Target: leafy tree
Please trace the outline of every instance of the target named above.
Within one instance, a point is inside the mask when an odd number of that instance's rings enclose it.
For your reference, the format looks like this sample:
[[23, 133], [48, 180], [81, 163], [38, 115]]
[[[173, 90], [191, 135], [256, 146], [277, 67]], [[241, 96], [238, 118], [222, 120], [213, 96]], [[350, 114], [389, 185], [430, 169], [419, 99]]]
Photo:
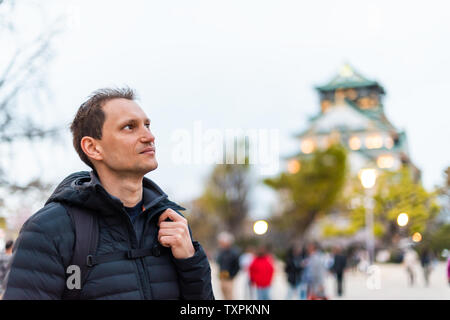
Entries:
[[420, 244], [419, 249], [431, 248], [441, 259], [441, 254], [444, 249], [450, 250], [450, 178], [450, 166], [444, 172], [444, 183], [441, 187], [437, 188], [438, 198], [440, 200], [439, 204], [441, 205], [440, 212], [437, 218], [432, 221], [435, 223], [429, 223], [428, 229], [425, 236]]
[[211, 213], [207, 208], [209, 207], [204, 201], [204, 199], [200, 197], [200, 198], [193, 200], [189, 204], [185, 205], [186, 208], [190, 208], [192, 210], [187, 210], [186, 214], [186, 218], [188, 219], [190, 228], [191, 228], [196, 240], [200, 242], [207, 252], [213, 251], [215, 247], [217, 235], [220, 231], [221, 222], [219, 216]]
[[[241, 235], [243, 224], [248, 215], [249, 209], [249, 194], [251, 181], [249, 159], [247, 155], [241, 165], [236, 159], [237, 153], [232, 161], [226, 161], [232, 163], [216, 165], [207, 180], [204, 192], [195, 202], [192, 214], [193, 217], [202, 217], [199, 223], [203, 223], [203, 227], [210, 226], [216, 226], [212, 229], [216, 236], [218, 231], [227, 231], [233, 234], [237, 240]], [[245, 154], [248, 155], [248, 146], [242, 143], [236, 143], [236, 149], [241, 151], [243, 150], [238, 148], [245, 148]]]
[[[432, 224], [434, 219], [439, 211], [439, 207], [436, 201], [436, 192], [427, 192], [420, 183], [414, 180], [407, 166], [397, 171], [383, 171], [378, 178], [374, 196], [374, 235], [379, 238], [383, 246], [388, 247], [394, 242], [398, 241], [401, 237], [407, 237], [416, 232], [420, 233], [425, 237]], [[365, 220], [366, 208], [362, 200], [365, 192], [356, 177], [350, 183], [350, 191], [347, 197], [348, 209], [350, 220], [350, 225], [345, 228], [337, 228], [330, 225], [326, 226], [326, 232], [328, 236], [332, 235], [351, 236], [366, 226]], [[397, 218], [400, 213], [407, 213], [409, 218], [408, 224], [404, 227], [397, 226]]]
[[295, 173], [283, 173], [277, 177], [265, 179], [264, 183], [278, 192], [282, 206], [281, 213], [273, 216], [270, 223], [283, 232], [286, 239], [303, 239], [308, 229], [318, 216], [329, 213], [334, 206], [344, 186], [347, 168], [346, 161], [346, 151], [342, 146], [335, 144], [324, 150], [315, 151], [309, 158], [304, 158], [298, 159], [301, 163], [301, 169]]

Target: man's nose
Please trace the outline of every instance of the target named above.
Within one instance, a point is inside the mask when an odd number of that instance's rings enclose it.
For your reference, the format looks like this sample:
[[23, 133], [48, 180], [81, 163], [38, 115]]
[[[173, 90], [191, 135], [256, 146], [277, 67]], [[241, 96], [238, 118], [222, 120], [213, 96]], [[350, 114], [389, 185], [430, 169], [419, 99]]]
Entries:
[[141, 135], [141, 141], [145, 143], [152, 142], [155, 140], [155, 136], [154, 136], [149, 128], [145, 128], [144, 126], [142, 137]]

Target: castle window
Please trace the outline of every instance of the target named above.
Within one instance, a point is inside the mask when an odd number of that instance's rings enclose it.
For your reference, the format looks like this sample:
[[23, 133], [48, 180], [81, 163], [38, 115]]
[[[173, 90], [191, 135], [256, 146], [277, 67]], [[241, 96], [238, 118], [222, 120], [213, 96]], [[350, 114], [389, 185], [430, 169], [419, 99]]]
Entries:
[[311, 139], [306, 139], [301, 142], [301, 151], [306, 154], [308, 154], [314, 151], [315, 147], [314, 141]]
[[354, 136], [349, 139], [349, 147], [353, 150], [359, 150], [361, 146], [361, 141], [359, 137], [355, 136]]
[[331, 106], [331, 102], [328, 100], [322, 100], [321, 104], [322, 110], [323, 113], [327, 112], [330, 106]]
[[394, 159], [392, 155], [380, 155], [377, 160], [377, 164], [379, 168], [392, 168], [394, 164]]
[[358, 97], [358, 94], [356, 90], [354, 89], [347, 89], [346, 94], [349, 99], [354, 100]]
[[366, 137], [365, 144], [368, 149], [374, 149], [381, 148], [383, 144], [382, 137], [378, 134], [373, 134]]
[[385, 140], [385, 145], [387, 149], [391, 149], [393, 147], [394, 143], [393, 139], [390, 137], [386, 137]]

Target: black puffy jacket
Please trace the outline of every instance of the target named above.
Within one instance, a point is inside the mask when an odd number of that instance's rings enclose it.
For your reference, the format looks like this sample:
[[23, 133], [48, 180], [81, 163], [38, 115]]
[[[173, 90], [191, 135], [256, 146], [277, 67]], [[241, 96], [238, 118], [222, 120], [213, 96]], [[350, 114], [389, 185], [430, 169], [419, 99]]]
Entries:
[[[65, 289], [67, 276], [66, 270], [70, 263], [74, 250], [75, 230], [71, 219], [67, 213], [66, 205], [76, 206], [94, 212], [98, 215], [99, 235], [97, 255], [142, 248], [152, 248], [157, 242], [157, 221], [164, 208], [170, 207], [176, 211], [183, 208], [168, 200], [167, 195], [150, 179], [144, 178], [143, 185], [144, 210], [138, 217], [133, 225], [120, 200], [108, 194], [94, 172], [78, 172], [67, 177], [57, 188], [44, 207], [28, 219], [23, 226], [14, 247], [10, 269], [5, 280], [5, 290], [3, 299], [61, 299]], [[173, 257], [170, 248], [164, 248], [159, 256], [150, 256], [134, 259], [126, 259], [104, 263], [93, 266], [82, 288], [80, 299], [214, 299], [211, 283], [211, 273], [210, 266], [204, 251], [198, 242], [193, 241], [195, 252], [194, 256], [186, 259], [177, 259]]]

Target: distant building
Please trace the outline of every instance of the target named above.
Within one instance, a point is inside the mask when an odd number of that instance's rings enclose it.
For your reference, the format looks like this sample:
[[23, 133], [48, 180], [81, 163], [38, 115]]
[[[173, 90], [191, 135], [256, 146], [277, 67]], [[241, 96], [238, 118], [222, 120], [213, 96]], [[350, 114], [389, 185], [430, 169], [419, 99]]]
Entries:
[[311, 118], [308, 128], [294, 137], [300, 140], [300, 153], [288, 157], [287, 167], [290, 173], [300, 169], [301, 164], [295, 158], [310, 155], [314, 150], [326, 148], [332, 143], [339, 142], [349, 150], [350, 168], [352, 173], [356, 173], [362, 168], [367, 166], [393, 170], [398, 169], [405, 164], [412, 168], [413, 173], [416, 179], [420, 179], [420, 172], [412, 162], [409, 154], [406, 133], [397, 129], [387, 118], [384, 111], [383, 99], [386, 91], [378, 82], [365, 78], [348, 65], [344, 65], [339, 72], [331, 81], [324, 85], [316, 87], [320, 98], [320, 110], [317, 115]]
[[[404, 166], [409, 167], [415, 181], [420, 180], [420, 170], [415, 166], [410, 158], [406, 133], [396, 128], [388, 119], [385, 114], [385, 107], [383, 103], [385, 91], [381, 84], [363, 76], [347, 64], [340, 69], [338, 74], [326, 84], [316, 87], [320, 100], [320, 107], [317, 114], [310, 119], [308, 127], [303, 131], [294, 136], [299, 142], [299, 152], [285, 158], [288, 172], [294, 173], [301, 169], [301, 159], [309, 156], [317, 149], [324, 149], [334, 143], [341, 143], [348, 151], [350, 175], [355, 175], [363, 168], [369, 167], [381, 170], [396, 170]], [[337, 212], [324, 219], [332, 219], [334, 225], [343, 227], [347, 224], [348, 220]], [[319, 220], [310, 230], [311, 236], [320, 234]], [[362, 240], [364, 236], [363, 231], [351, 238]]]

